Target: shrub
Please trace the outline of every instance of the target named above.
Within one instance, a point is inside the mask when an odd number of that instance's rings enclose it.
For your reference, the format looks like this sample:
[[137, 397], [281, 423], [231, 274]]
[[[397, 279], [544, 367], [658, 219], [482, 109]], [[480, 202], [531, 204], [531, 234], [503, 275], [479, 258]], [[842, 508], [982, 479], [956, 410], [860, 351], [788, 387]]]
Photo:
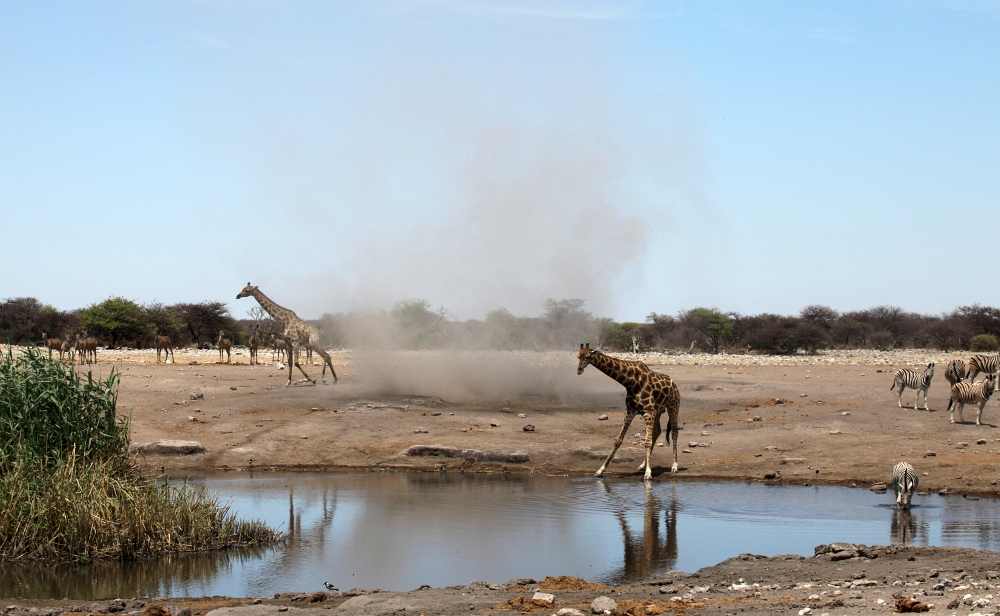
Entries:
[[970, 342], [970, 348], [972, 351], [983, 352], [997, 351], [998, 346], [998, 342], [996, 337], [991, 334], [980, 334], [973, 337]]
[[78, 375], [72, 366], [49, 360], [36, 349], [30, 347], [16, 357], [10, 352], [0, 360], [0, 503], [0, 560], [46, 559], [86, 561], [97, 558], [133, 559], [171, 551], [205, 550], [242, 545], [262, 545], [283, 540], [284, 536], [258, 521], [240, 521], [216, 500], [183, 485], [177, 488], [160, 486], [143, 478], [129, 453], [128, 418], [116, 416], [118, 375], [114, 371], [104, 380]]

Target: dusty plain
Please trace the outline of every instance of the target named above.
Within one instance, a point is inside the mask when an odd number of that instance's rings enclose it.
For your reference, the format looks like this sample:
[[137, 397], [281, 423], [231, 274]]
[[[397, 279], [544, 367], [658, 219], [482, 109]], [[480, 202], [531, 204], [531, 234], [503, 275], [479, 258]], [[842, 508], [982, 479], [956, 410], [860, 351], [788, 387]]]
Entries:
[[[467, 354], [413, 352], [356, 359], [349, 350], [331, 353], [340, 381], [334, 385], [299, 383], [284, 388], [288, 373], [271, 360], [270, 351], [261, 351], [262, 365], [249, 366], [247, 353], [238, 349], [231, 364], [219, 364], [217, 352], [188, 350], [176, 353], [176, 363], [157, 364], [151, 351], [103, 352], [93, 370], [104, 375], [113, 367], [122, 374], [118, 410], [131, 415], [133, 442], [173, 439], [200, 441], [207, 453], [187, 456], [141, 456], [150, 472], [259, 468], [318, 470], [373, 469], [415, 469], [475, 472], [520, 471], [554, 474], [592, 474], [610, 450], [624, 418], [624, 389], [591, 366], [578, 377], [574, 352]], [[636, 356], [674, 379], [681, 392], [678, 477], [868, 486], [889, 480], [892, 466], [901, 459], [911, 462], [920, 474], [920, 489], [990, 496], [1000, 490], [1000, 410], [995, 399], [986, 404], [982, 425], [975, 425], [976, 408], [965, 408], [965, 423], [949, 423], [948, 384], [942, 375], [945, 360], [962, 355], [916, 351], [842, 352], [784, 357], [645, 354]], [[920, 368], [929, 360], [940, 366], [930, 389], [929, 411], [913, 408], [914, 390], [905, 391], [901, 409], [890, 387], [897, 367]], [[609, 469], [609, 474], [634, 474], [642, 457], [641, 420], [635, 420]], [[456, 457], [402, 455], [412, 445], [436, 445], [456, 448]], [[661, 436], [654, 453], [654, 474], [669, 472], [671, 452]], [[503, 454], [527, 453], [528, 462], [509, 462]], [[459, 453], [465, 450], [502, 454], [477, 458]], [[320, 376], [319, 364], [305, 367], [313, 378]], [[456, 388], [456, 382], [483, 380], [467, 388]]]

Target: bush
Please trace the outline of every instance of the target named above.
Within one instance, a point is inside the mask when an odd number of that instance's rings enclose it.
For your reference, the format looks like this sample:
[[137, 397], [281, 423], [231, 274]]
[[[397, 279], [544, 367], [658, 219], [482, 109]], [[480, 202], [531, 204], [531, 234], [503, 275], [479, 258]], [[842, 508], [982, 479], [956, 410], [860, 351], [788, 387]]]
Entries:
[[96, 558], [133, 559], [170, 551], [201, 550], [241, 545], [267, 544], [282, 540], [284, 536], [258, 521], [239, 521], [215, 500], [185, 486], [174, 488], [159, 486], [143, 478], [129, 453], [128, 418], [116, 416], [118, 375], [114, 371], [104, 380], [78, 375], [73, 366], [51, 361], [31, 346], [16, 357], [10, 352], [0, 360], [0, 503], [0, 560], [42, 559], [87, 561]]
[[998, 342], [996, 337], [991, 334], [980, 334], [973, 337], [970, 342], [970, 350], [978, 352], [987, 352], [996, 351], [998, 347]]

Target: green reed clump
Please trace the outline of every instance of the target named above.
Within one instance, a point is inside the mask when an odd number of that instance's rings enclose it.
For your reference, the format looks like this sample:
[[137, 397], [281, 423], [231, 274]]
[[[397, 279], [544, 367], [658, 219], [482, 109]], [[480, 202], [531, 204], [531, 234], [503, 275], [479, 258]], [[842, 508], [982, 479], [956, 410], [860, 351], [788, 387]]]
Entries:
[[285, 537], [259, 521], [242, 521], [212, 497], [184, 485], [178, 487], [160, 486], [142, 477], [129, 451], [128, 418], [115, 416], [118, 378], [114, 372], [103, 380], [76, 374], [73, 368], [49, 360], [33, 349], [15, 357], [9, 353], [0, 363], [0, 560], [47, 559], [56, 560], [131, 559], [175, 551], [190, 551], [273, 544]]

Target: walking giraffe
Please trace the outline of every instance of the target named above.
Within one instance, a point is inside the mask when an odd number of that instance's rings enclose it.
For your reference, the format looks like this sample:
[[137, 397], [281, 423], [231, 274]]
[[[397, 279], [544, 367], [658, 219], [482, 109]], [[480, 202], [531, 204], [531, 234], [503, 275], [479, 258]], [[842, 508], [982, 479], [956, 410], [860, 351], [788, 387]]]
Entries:
[[678, 472], [677, 458], [678, 420], [680, 399], [678, 387], [669, 376], [651, 370], [643, 362], [617, 359], [604, 354], [581, 343], [579, 353], [578, 375], [582, 374], [587, 365], [591, 365], [623, 385], [626, 390], [626, 415], [620, 433], [616, 439], [612, 450], [596, 474], [600, 478], [619, 448], [635, 415], [642, 414], [645, 420], [645, 460], [638, 470], [646, 469], [644, 477], [647, 481], [652, 477], [651, 456], [654, 445], [661, 431], [660, 418], [665, 410], [668, 415], [668, 423], [665, 433], [668, 442], [673, 438], [673, 461], [671, 472]]
[[[309, 382], [315, 385], [317, 381], [310, 378], [301, 365], [296, 351], [300, 348], [313, 350], [323, 358], [323, 370], [322, 374], [323, 382], [326, 383], [325, 373], [328, 365], [336, 384], [337, 378], [330, 355], [322, 347], [320, 330], [316, 327], [305, 322], [301, 319], [291, 310], [278, 305], [260, 291], [258, 287], [252, 285], [248, 282], [245, 288], [237, 295], [237, 299], [249, 296], [254, 297], [265, 311], [281, 325], [285, 345], [287, 361], [294, 364]], [[292, 371], [290, 367], [286, 387], [290, 386], [292, 381]]]

